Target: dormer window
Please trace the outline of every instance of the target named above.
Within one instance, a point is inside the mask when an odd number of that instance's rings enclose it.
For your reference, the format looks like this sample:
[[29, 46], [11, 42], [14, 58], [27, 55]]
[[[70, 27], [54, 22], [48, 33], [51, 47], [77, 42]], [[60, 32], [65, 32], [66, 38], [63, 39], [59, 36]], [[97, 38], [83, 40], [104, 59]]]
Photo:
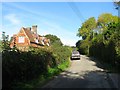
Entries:
[[24, 43], [25, 41], [25, 37], [24, 36], [20, 36], [18, 40], [18, 43]]

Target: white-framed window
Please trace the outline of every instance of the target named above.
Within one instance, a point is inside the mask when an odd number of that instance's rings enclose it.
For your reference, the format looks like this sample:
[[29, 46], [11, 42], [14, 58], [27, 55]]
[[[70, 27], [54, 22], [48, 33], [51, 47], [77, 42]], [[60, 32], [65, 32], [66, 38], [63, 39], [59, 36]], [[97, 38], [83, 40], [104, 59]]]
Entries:
[[20, 36], [18, 40], [18, 43], [24, 43], [25, 41], [25, 37], [24, 36]]
[[36, 39], [35, 42], [38, 43], [38, 39]]

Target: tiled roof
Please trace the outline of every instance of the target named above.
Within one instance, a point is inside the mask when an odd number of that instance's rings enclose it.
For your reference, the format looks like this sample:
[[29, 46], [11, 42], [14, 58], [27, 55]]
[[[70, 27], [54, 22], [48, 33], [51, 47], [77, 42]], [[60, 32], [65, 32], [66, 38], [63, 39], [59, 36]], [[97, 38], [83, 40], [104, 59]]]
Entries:
[[23, 29], [31, 42], [35, 42], [31, 31], [25, 28], [23, 28]]
[[[22, 28], [28, 37], [30, 41], [30, 42], [36, 44], [34, 43], [42, 45], [46, 44], [49, 40], [47, 40], [47, 38], [38, 34], [36, 34], [29, 29], [27, 28], [22, 27], [24, 28]], [[38, 43], [35, 41], [38, 40]]]

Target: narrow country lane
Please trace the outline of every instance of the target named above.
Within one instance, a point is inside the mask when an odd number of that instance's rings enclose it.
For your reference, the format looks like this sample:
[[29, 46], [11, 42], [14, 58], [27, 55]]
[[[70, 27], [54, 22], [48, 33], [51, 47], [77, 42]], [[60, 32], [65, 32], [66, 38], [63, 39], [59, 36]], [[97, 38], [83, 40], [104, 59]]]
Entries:
[[71, 66], [59, 75], [57, 76], [55, 76], [55, 78], [47, 83], [47, 84], [42, 87], [45, 88], [111, 88], [111, 84], [109, 82], [107, 75], [104, 70], [96, 66], [96, 63], [89, 58], [85, 56], [81, 55], [81, 59], [79, 60], [75, 60], [71, 61]]

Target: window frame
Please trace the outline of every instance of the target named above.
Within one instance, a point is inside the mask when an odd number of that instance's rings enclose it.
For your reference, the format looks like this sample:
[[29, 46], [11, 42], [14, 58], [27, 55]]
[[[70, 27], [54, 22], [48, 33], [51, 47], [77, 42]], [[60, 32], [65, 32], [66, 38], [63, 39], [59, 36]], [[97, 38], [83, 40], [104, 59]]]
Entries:
[[19, 36], [18, 39], [18, 43], [25, 43], [25, 37], [23, 36]]

